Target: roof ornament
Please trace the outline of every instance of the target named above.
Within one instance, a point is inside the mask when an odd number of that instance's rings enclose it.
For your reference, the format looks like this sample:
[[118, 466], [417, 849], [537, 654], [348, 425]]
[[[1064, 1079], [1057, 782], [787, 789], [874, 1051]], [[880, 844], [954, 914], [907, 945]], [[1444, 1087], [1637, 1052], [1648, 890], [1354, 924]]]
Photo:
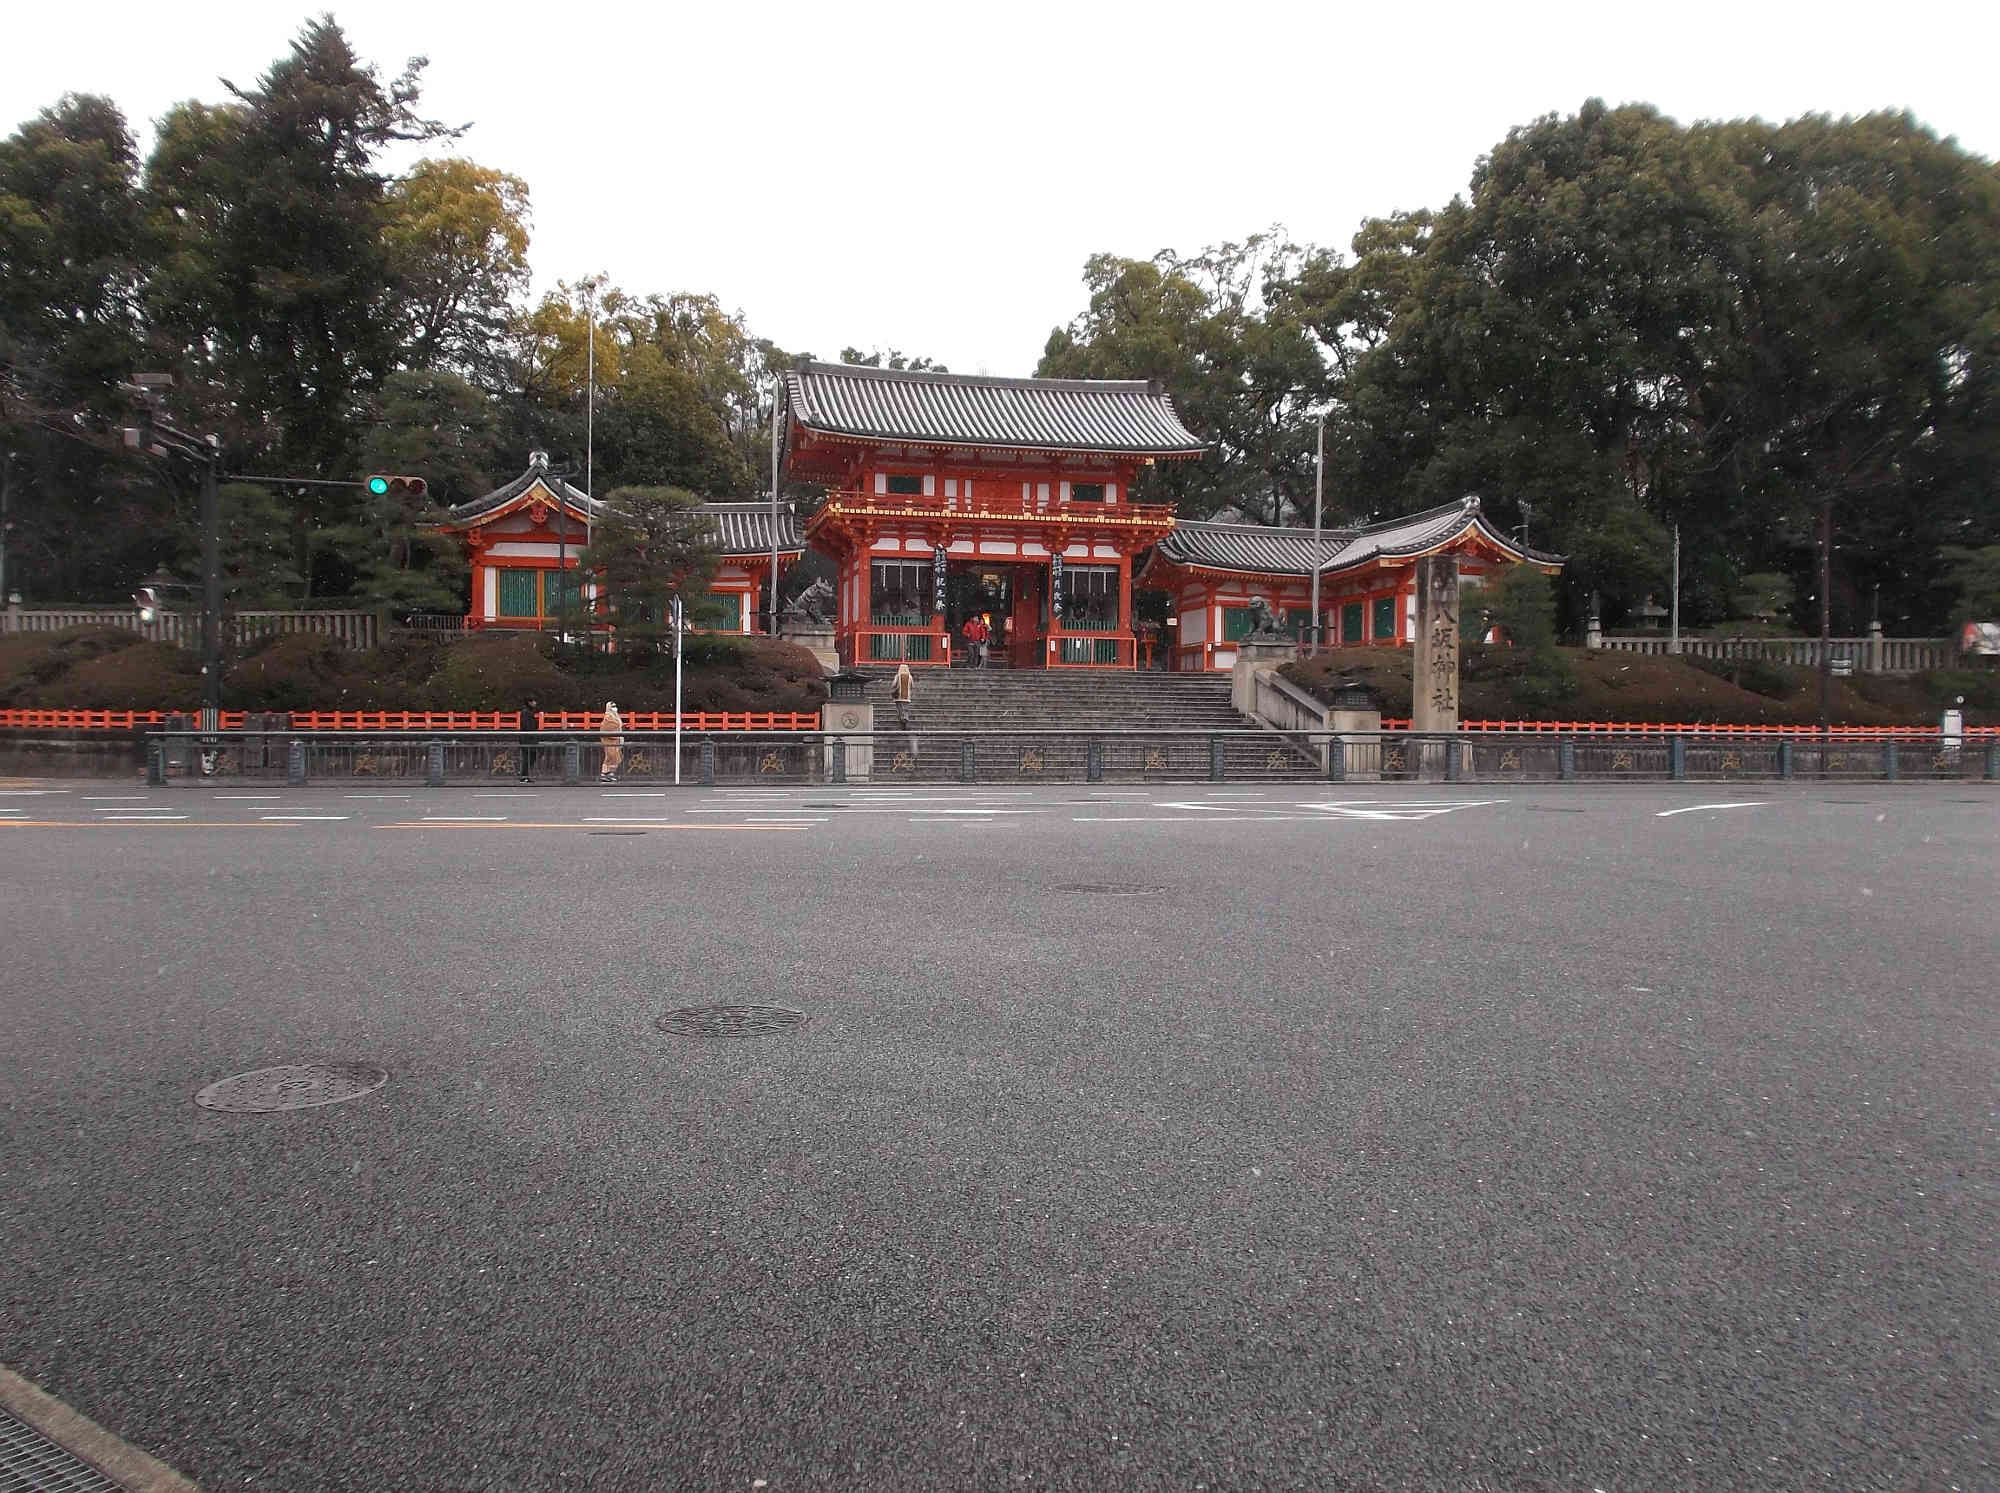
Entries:
[[529, 470], [534, 471], [546, 472], [549, 467], [549, 453], [544, 450], [534, 450], [529, 453]]

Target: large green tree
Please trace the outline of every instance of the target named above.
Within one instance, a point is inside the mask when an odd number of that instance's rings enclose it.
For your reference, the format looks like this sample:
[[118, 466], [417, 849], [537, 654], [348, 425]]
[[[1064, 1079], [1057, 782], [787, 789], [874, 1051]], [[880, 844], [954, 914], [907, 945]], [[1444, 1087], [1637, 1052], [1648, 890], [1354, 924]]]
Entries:
[[[386, 84], [359, 59], [331, 17], [308, 22], [289, 51], [251, 88], [229, 87], [234, 102], [217, 107], [185, 103], [165, 117], [147, 172], [147, 193], [165, 252], [147, 286], [157, 342], [186, 376], [181, 399], [198, 424], [223, 430], [233, 449], [290, 475], [337, 478], [352, 475], [365, 400], [399, 361], [402, 315], [382, 153], [392, 146], [451, 133], [416, 113], [422, 58]], [[346, 591], [356, 574], [337, 546], [313, 542], [313, 531], [351, 522], [356, 505], [337, 489], [301, 488], [293, 499], [300, 556], [309, 591]]]
[[174, 522], [174, 499], [122, 452], [112, 428], [120, 400], [116, 385], [137, 370], [140, 344], [137, 298], [149, 251], [137, 192], [137, 161], [132, 137], [116, 105], [99, 96], [67, 95], [0, 143], [0, 506], [6, 513], [6, 588], [37, 600], [116, 596], [144, 569], [156, 535]]
[[1148, 470], [1139, 496], [1174, 503], [1190, 518], [1231, 512], [1272, 524], [1310, 517], [1315, 413], [1329, 395], [1330, 375], [1306, 328], [1270, 295], [1272, 285], [1289, 277], [1300, 252], [1275, 231], [1184, 257], [1166, 250], [1146, 261], [1095, 254], [1084, 266], [1090, 305], [1076, 319], [1051, 331], [1036, 373], [1043, 377], [1158, 380], [1172, 394], [1186, 423], [1211, 446], [1198, 461], [1162, 463]]
[[1837, 626], [1860, 626], [1862, 593], [1880, 585], [1884, 618], [1910, 628], [1942, 622], [1936, 552], [1952, 527], [1992, 525], [1993, 341], [2000, 324], [2000, 205], [1993, 168], [1900, 116], [1680, 127], [1647, 108], [1596, 104], [1514, 130], [1476, 169], [1468, 196], [1435, 213], [1368, 225], [1352, 262], [1321, 263], [1300, 279], [1301, 317], [1347, 349], [1339, 448], [1346, 481], [1393, 494], [1406, 505], [1478, 490], [1512, 523], [1531, 505], [1539, 541], [1573, 556], [1564, 581], [1574, 610], [1589, 591], [1626, 605], [1661, 586], [1666, 524], [1680, 524], [1688, 554], [1683, 601], [1694, 618], [1726, 615], [1737, 575], [1775, 569], [1795, 574], [1801, 599], [1817, 597], [1813, 519], [1823, 499], [1835, 503]]
[[442, 531], [445, 508], [491, 491], [501, 481], [494, 400], [457, 373], [405, 369], [389, 376], [372, 402], [373, 418], [359, 449], [365, 471], [421, 476], [429, 489], [422, 500], [397, 493], [366, 495], [351, 528], [337, 535], [358, 572], [357, 599], [395, 611], [458, 611], [465, 605], [468, 571], [457, 536]]
[[591, 544], [579, 560], [582, 567], [598, 576], [617, 626], [634, 640], [660, 637], [669, 619], [671, 599], [681, 597], [693, 617], [717, 568], [713, 522], [699, 512], [701, 498], [684, 488], [657, 486], [622, 486], [605, 495], [606, 508], [593, 526]]
[[591, 473], [595, 487], [672, 485], [722, 499], [753, 495], [758, 489], [750, 455], [756, 440], [752, 427], [762, 408], [754, 377], [763, 349], [706, 297], [632, 297], [599, 281], [559, 286], [516, 322], [517, 376], [523, 395], [524, 433], [579, 471], [585, 467], [586, 412], [594, 347], [594, 416], [589, 427]]
[[497, 382], [506, 357], [506, 344], [515, 302], [528, 288], [528, 186], [520, 178], [459, 158], [420, 161], [387, 191], [385, 238], [403, 323], [399, 329], [402, 361], [412, 368], [452, 370], [489, 386]]

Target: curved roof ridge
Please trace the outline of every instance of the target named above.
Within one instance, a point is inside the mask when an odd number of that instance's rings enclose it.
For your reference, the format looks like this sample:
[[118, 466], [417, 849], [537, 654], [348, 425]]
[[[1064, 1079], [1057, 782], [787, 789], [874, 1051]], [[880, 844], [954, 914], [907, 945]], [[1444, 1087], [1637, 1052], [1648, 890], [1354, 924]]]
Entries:
[[791, 375], [812, 374], [865, 377], [893, 381], [913, 381], [971, 386], [1031, 388], [1040, 390], [1156, 394], [1166, 397], [1155, 380], [1117, 380], [1065, 379], [956, 373], [935, 370], [893, 369], [861, 364], [831, 363], [813, 361], [791, 371]]
[[1187, 428], [1169, 397], [1156, 382], [1008, 378], [878, 369], [861, 365], [809, 363], [784, 375], [790, 419], [807, 432], [832, 438], [926, 446], [1067, 452], [1159, 458], [1187, 458], [1202, 455], [1208, 445]]
[[1356, 527], [1355, 532], [1358, 536], [1381, 530], [1403, 527], [1433, 519], [1438, 519], [1461, 513], [1484, 512], [1478, 495], [1468, 495], [1393, 518], [1370, 522]]

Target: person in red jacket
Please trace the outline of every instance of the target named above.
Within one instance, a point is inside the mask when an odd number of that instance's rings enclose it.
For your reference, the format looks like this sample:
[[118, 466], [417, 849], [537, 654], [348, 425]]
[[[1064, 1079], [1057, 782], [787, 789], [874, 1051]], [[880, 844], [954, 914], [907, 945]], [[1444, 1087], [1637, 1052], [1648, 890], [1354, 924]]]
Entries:
[[963, 627], [962, 632], [969, 646], [970, 667], [983, 669], [985, 662], [985, 646], [990, 634], [983, 615], [975, 614]]

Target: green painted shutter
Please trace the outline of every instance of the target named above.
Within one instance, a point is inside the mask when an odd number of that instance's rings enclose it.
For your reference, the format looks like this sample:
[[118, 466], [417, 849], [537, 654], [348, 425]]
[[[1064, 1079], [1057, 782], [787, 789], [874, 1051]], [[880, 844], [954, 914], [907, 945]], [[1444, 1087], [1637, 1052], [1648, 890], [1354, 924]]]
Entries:
[[1372, 637], [1377, 640], [1394, 640], [1397, 635], [1396, 610], [1396, 597], [1391, 596], [1375, 599]]
[[1363, 642], [1363, 622], [1364, 610], [1361, 602], [1353, 602], [1343, 606], [1341, 616], [1342, 644], [1357, 644]]
[[498, 574], [498, 615], [510, 618], [532, 618], [537, 616], [538, 584], [538, 571], [531, 569], [501, 569]]

